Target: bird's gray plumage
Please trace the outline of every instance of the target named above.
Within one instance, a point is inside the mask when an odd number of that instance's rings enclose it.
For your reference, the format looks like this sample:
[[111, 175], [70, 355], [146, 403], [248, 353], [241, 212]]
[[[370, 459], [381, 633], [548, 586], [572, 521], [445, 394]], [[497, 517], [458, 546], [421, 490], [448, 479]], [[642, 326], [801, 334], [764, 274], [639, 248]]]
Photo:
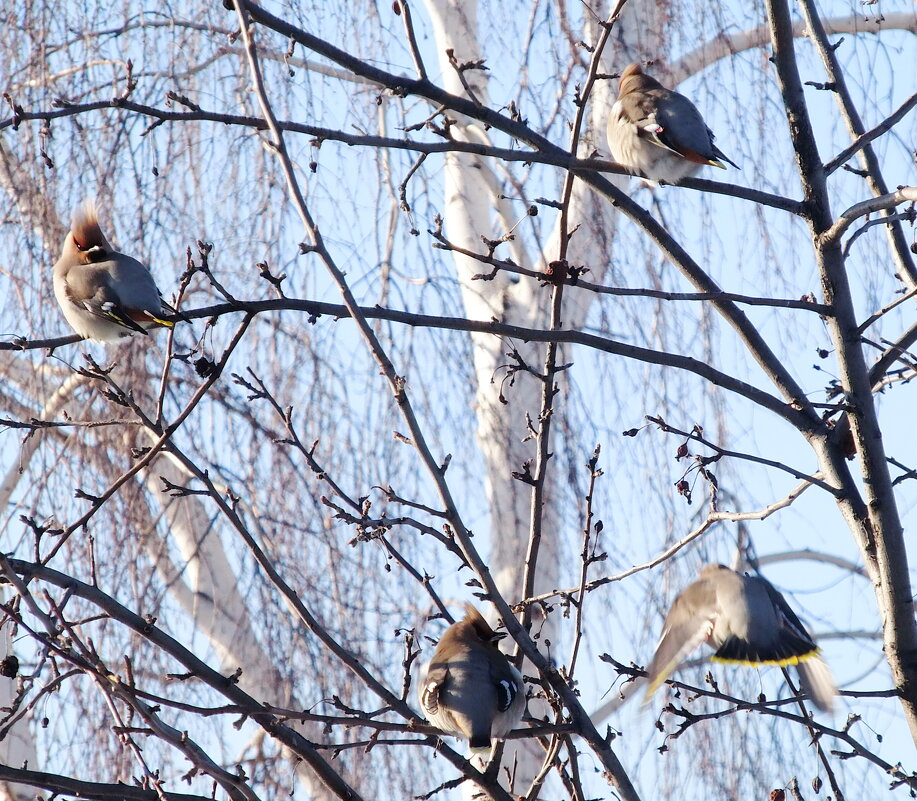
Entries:
[[687, 587], [676, 599], [666, 617], [661, 638], [648, 669], [647, 700], [681, 662], [704, 641], [716, 650], [713, 660], [746, 665], [795, 665], [805, 689], [818, 709], [831, 710], [836, 689], [830, 671], [819, 655], [818, 647], [783, 597], [771, 584], [761, 577], [743, 575], [723, 565], [708, 565], [701, 571], [699, 579]]
[[726, 169], [722, 161], [737, 166], [716, 147], [713, 135], [694, 104], [684, 96], [662, 86], [658, 81], [644, 73], [638, 64], [631, 64], [621, 73], [618, 98], [612, 107], [607, 124], [607, 139], [612, 156], [620, 164], [652, 181], [675, 183], [694, 174], [705, 164]]
[[425, 716], [430, 723], [443, 731], [469, 740], [471, 748], [476, 750], [490, 748], [492, 738], [502, 738], [521, 720], [525, 707], [525, 693], [522, 676], [499, 650], [496, 643], [502, 636], [495, 633], [476, 609], [468, 603], [465, 618], [447, 629], [440, 641], [428, 667], [421, 679], [418, 689], [419, 700]]
[[53, 283], [55, 295], [69, 324], [80, 336], [102, 342], [114, 341], [137, 332], [146, 334], [148, 328], [160, 325], [172, 326], [171, 322], [161, 318], [175, 312], [164, 302], [149, 270], [137, 260], [113, 249], [101, 230], [94, 204], [86, 202], [75, 212], [73, 221], [62, 248], [62, 252], [53, 269]]

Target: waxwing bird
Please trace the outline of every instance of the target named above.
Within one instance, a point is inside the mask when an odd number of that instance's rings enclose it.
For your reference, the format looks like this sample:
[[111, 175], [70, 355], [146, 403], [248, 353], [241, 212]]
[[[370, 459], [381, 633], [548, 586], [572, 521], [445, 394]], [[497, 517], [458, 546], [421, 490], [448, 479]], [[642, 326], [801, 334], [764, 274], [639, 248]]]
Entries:
[[172, 326], [173, 322], [162, 319], [162, 315], [174, 315], [176, 311], [164, 302], [148, 269], [138, 261], [113, 249], [101, 230], [95, 204], [87, 200], [76, 210], [60, 256], [53, 268], [53, 284], [55, 295], [70, 326], [82, 337], [102, 342], [114, 341], [137, 332], [147, 335], [147, 329], [156, 326]]
[[726, 169], [723, 161], [738, 167], [715, 146], [713, 134], [692, 102], [682, 95], [664, 87], [656, 80], [643, 72], [639, 64], [632, 63], [621, 72], [618, 98], [612, 107], [607, 124], [607, 140], [613, 158], [623, 166], [642, 175], [653, 183], [660, 180], [673, 184], [698, 172], [704, 164]]
[[661, 637], [648, 671], [647, 702], [676, 666], [704, 641], [716, 650], [713, 661], [756, 666], [763, 665], [796, 666], [803, 688], [817, 707], [825, 712], [832, 709], [836, 688], [830, 670], [820, 656], [818, 647], [778, 590], [762, 577], [742, 575], [723, 565], [710, 564], [702, 569], [698, 580], [688, 586], [676, 599], [666, 617]]
[[474, 606], [467, 604], [465, 618], [449, 627], [440, 640], [429, 665], [418, 686], [418, 696], [424, 715], [430, 723], [443, 731], [469, 740], [471, 749], [479, 752], [491, 748], [491, 738], [502, 738], [521, 720], [526, 704], [525, 691], [522, 676], [497, 647], [497, 643], [505, 634], [496, 634]]

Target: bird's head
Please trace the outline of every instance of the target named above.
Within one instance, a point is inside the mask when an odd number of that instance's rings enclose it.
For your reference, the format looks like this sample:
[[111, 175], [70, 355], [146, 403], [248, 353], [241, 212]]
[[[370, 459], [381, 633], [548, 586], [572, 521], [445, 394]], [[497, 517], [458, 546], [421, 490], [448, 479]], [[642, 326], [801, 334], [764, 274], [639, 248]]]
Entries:
[[466, 615], [461, 623], [465, 624], [473, 635], [482, 641], [495, 647], [506, 636], [505, 632], [495, 632], [477, 609], [469, 603], [465, 605]]
[[108, 258], [112, 248], [101, 230], [98, 219], [97, 207], [93, 201], [87, 199], [76, 210], [73, 217], [71, 228], [64, 245], [65, 252], [70, 250], [80, 264], [87, 264], [102, 261]]
[[654, 78], [646, 74], [639, 63], [634, 62], [630, 64], [620, 73], [618, 93], [619, 98], [635, 91], [643, 91], [661, 88], [661, 84]]
[[630, 64], [620, 73], [619, 82], [619, 92], [622, 88], [627, 80], [635, 76], [644, 75], [643, 71], [639, 63], [634, 62]]

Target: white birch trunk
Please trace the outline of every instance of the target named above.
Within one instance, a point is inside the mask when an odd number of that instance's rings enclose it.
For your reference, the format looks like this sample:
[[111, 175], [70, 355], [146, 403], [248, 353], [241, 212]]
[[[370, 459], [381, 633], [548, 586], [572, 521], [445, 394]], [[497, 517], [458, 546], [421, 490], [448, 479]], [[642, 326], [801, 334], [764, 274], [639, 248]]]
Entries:
[[[31, 716], [27, 715], [18, 721], [0, 743], [0, 763], [16, 768], [27, 767], [34, 770], [38, 762], [36, 744], [29, 725]], [[0, 786], [0, 801], [27, 801], [35, 796], [35, 789], [23, 785], [3, 782]], [[17, 679], [0, 677], [0, 707], [4, 711], [10, 708], [17, 694]], [[14, 652], [11, 623], [7, 623], [0, 631], [0, 659], [4, 659]], [[0, 591], [0, 601], [8, 601], [8, 593], [5, 587]]]
[[[31, 728], [32, 714], [22, 717], [15, 723], [0, 744], [0, 763], [18, 768], [27, 765], [30, 770], [41, 770], [35, 740]], [[27, 467], [42, 440], [44, 431], [37, 431], [21, 445], [18, 459], [7, 471], [0, 486], [0, 508], [7, 508], [22, 476], [28, 475]], [[74, 373], [68, 377], [35, 417], [40, 420], [54, 419], [71, 398], [74, 391], [87, 380], [84, 376]], [[35, 788], [9, 783], [0, 783], [0, 801], [24, 801], [35, 797]], [[0, 677], [0, 709], [8, 709], [14, 701], [17, 691], [16, 680]], [[0, 631], [0, 660], [13, 653], [12, 625], [8, 622]], [[0, 592], [0, 600], [8, 600], [5, 586]]]
[[[527, 432], [525, 413], [537, 421], [541, 402], [542, 383], [526, 372], [517, 373], [514, 387], [503, 390], [510, 403], [500, 403], [499, 394], [507, 360], [504, 343], [489, 335], [472, 334], [476, 374], [477, 439], [486, 464], [485, 482], [491, 520], [489, 564], [501, 590], [510, 603], [520, 600], [531, 517], [531, 492], [527, 485], [513, 479], [511, 474], [536, 455], [534, 441], [523, 442]], [[444, 201], [445, 234], [452, 243], [477, 252], [482, 251], [481, 237], [498, 238], [515, 223], [503, 210], [494, 188], [498, 184], [487, 161], [471, 154], [451, 153], [446, 158]], [[514, 283], [502, 272], [492, 281], [473, 281], [471, 276], [485, 271], [480, 263], [460, 254], [453, 254], [467, 317], [474, 319], [497, 319], [507, 323], [534, 328], [548, 328], [550, 289], [528, 278]], [[425, 0], [433, 25], [443, 87], [459, 96], [468, 95], [446, 53], [450, 48], [459, 64], [487, 56], [481, 52], [476, 3], [469, 0]], [[570, 243], [567, 255], [569, 263], [589, 265], [591, 280], [601, 280], [608, 266], [615, 219], [611, 205], [577, 182], [570, 202], [569, 227], [582, 226]], [[552, 490], [558, 478], [549, 470], [544, 496], [543, 529], [535, 588], [536, 594], [560, 586], [563, 543], [579, 543], [578, 523], [560, 520], [558, 494]], [[606, 115], [617, 89], [611, 81], [599, 81], [591, 99], [591, 123], [578, 151], [585, 156], [595, 147], [605, 152], [604, 129]], [[507, 744], [505, 765], [517, 760], [515, 792], [523, 792], [542, 765], [543, 749], [532, 740]], [[659, 52], [659, 24], [631, 24], [622, 35], [634, 53]], [[563, 328], [582, 326], [594, 296], [571, 289], [565, 296]], [[513, 258], [526, 267], [542, 270], [559, 255], [560, 231], [557, 225], [543, 252], [531, 258], [522, 252], [517, 237]], [[526, 363], [541, 373], [544, 366], [544, 347], [516, 341], [515, 346]], [[476, 124], [450, 113], [458, 122], [450, 131], [460, 141], [478, 141], [485, 135]], [[487, 72], [475, 70], [464, 73], [478, 100], [488, 106]], [[590, 21], [584, 34], [586, 42], [596, 42], [598, 26]], [[553, 618], [542, 630], [543, 636], [558, 642]], [[611, 67], [623, 68], [632, 58], [616, 59]], [[529, 713], [538, 716], [547, 711], [530, 704]], [[559, 349], [558, 364], [570, 359]]]
[[[172, 541], [178, 548], [185, 562], [183, 569], [172, 563], [159, 543], [152, 537], [145, 538], [147, 550], [163, 582], [174, 599], [180, 604], [199, 633], [205, 636], [220, 660], [222, 672], [229, 674], [242, 667], [238, 682], [241, 688], [254, 697], [272, 704], [297, 709], [304, 705], [293, 695], [293, 689], [280, 673], [257, 633], [222, 542], [220, 521], [214, 522], [203, 503], [192, 495], [163, 504]], [[159, 475], [177, 484], [185, 484], [190, 477], [166, 459], [160, 459], [145, 476], [148, 488], [153, 493], [160, 489]], [[296, 772], [310, 799], [321, 801], [335, 797], [302, 760], [294, 760]], [[308, 739], [318, 739], [320, 734], [315, 724], [304, 723], [299, 729]]]

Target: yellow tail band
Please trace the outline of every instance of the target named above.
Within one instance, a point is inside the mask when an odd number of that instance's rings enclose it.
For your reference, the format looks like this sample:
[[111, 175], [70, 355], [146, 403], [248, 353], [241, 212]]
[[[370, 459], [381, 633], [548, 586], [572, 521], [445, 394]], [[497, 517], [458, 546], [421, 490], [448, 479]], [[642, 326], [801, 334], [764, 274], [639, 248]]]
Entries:
[[165, 320], [157, 317], [148, 311], [144, 313], [153, 321], [165, 327], [171, 328], [174, 327], [174, 322]]
[[783, 659], [761, 660], [756, 661], [725, 658], [721, 657], [715, 655], [711, 657], [711, 661], [723, 664], [728, 664], [757, 667], [762, 666], [776, 666], [783, 667], [793, 665], [797, 665], [810, 659], [816, 658], [820, 653], [820, 649], [816, 648], [811, 651], [801, 655], [797, 655]]

